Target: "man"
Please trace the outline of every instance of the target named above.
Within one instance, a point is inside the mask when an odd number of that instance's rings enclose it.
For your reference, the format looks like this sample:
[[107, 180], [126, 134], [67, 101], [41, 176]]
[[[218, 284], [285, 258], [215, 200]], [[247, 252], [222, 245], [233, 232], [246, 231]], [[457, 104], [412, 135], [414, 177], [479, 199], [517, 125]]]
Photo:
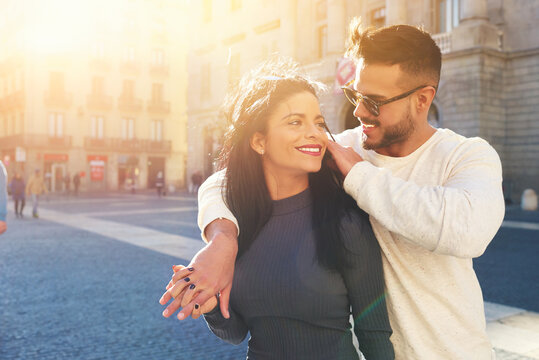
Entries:
[[[354, 113], [363, 126], [342, 133], [328, 146], [339, 169], [345, 177], [344, 188], [368, 214], [382, 251], [389, 313], [393, 334], [391, 338], [398, 359], [491, 359], [493, 352], [486, 334], [482, 294], [472, 264], [472, 259], [482, 254], [500, 226], [504, 215], [504, 206], [500, 160], [494, 149], [484, 140], [477, 138], [467, 139], [447, 129], [434, 129], [428, 124], [427, 115], [439, 82], [441, 65], [441, 52], [428, 33], [411, 26], [400, 25], [362, 32], [358, 20], [353, 20], [347, 54], [358, 62], [354, 84], [344, 92], [355, 107]], [[173, 282], [188, 274], [196, 289], [188, 289], [180, 303], [185, 306], [177, 317], [181, 319], [191, 313], [194, 304], [201, 304], [215, 292], [221, 290], [221, 310], [225, 317], [234, 256], [237, 250], [234, 238], [237, 234], [235, 219], [221, 201], [219, 175], [212, 176], [200, 189], [199, 224], [209, 244], [195, 256], [189, 267], [176, 272]]]
[[0, 235], [4, 233], [7, 229], [6, 217], [7, 213], [7, 172], [1, 160], [0, 162]]
[[26, 193], [31, 196], [33, 205], [33, 209], [32, 214], [34, 218], [38, 218], [39, 216], [38, 214], [39, 196], [44, 193], [47, 193], [47, 190], [44, 184], [43, 179], [40, 174], [40, 170], [36, 169], [34, 174], [30, 178], [27, 184], [26, 189]]

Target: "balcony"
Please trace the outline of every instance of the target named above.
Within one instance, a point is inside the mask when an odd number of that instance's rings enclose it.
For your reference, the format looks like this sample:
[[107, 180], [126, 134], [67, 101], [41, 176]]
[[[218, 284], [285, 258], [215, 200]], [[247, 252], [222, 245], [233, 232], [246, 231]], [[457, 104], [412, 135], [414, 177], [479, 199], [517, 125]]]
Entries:
[[95, 58], [90, 60], [89, 66], [91, 70], [101, 72], [106, 72], [110, 71], [112, 67], [110, 61], [103, 59], [97, 58]]
[[112, 109], [113, 105], [113, 100], [111, 96], [106, 96], [102, 94], [91, 94], [87, 96], [87, 107], [90, 109], [98, 111], [109, 111]]
[[139, 75], [140, 73], [140, 66], [137, 62], [133, 61], [125, 61], [120, 64], [120, 72], [125, 75]]
[[170, 102], [166, 101], [158, 100], [149, 100], [147, 104], [147, 110], [149, 113], [158, 114], [166, 114], [170, 113]]
[[44, 99], [45, 104], [47, 107], [60, 108], [66, 109], [70, 107], [72, 103], [72, 94], [68, 93], [61, 91], [63, 92], [45, 92]]
[[112, 150], [112, 148], [111, 139], [105, 138], [84, 137], [84, 148], [88, 150]]
[[85, 137], [84, 142], [84, 146], [86, 150], [101, 151], [112, 151], [138, 153], [144, 152], [155, 153], [167, 153], [172, 150], [171, 141], [156, 141], [144, 139], [133, 139], [111, 138], [101, 138]]
[[152, 64], [150, 68], [150, 75], [155, 76], [168, 76], [169, 74], [169, 66], [164, 64], [158, 65]]
[[446, 54], [450, 52], [451, 52], [452, 47], [451, 38], [451, 32], [446, 32], [448, 33], [441, 33], [433, 35], [432, 36], [433, 39], [436, 43], [440, 49], [442, 54]]
[[21, 134], [17, 135], [14, 135], [1, 138], [0, 143], [0, 149], [6, 150], [7, 149], [13, 149], [17, 147], [22, 147], [34, 149], [40, 148], [45, 149], [59, 149], [66, 150], [71, 147], [72, 140], [71, 136], [53, 136], [38, 134]]
[[156, 141], [154, 140], [147, 140], [146, 148], [147, 152], [153, 152], [151, 153], [158, 152], [170, 152], [172, 147], [171, 145], [171, 141], [169, 140]]
[[133, 97], [123, 96], [121, 96], [118, 100], [118, 108], [120, 111], [127, 112], [138, 112], [142, 111], [143, 107], [143, 102], [141, 99], [137, 99]]

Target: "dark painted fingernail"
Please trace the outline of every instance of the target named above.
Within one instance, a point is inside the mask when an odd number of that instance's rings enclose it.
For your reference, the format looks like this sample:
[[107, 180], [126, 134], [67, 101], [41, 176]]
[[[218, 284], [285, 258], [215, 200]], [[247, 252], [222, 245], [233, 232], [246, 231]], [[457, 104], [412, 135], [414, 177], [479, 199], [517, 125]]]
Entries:
[[192, 272], [193, 270], [194, 272], [194, 267], [190, 267], [189, 269], [188, 267], [188, 271]]
[[200, 308], [199, 307], [199, 304], [195, 304], [194, 307], [196, 309]]
[[191, 278], [188, 277], [184, 278], [184, 280], [185, 282], [189, 282], [191, 280], [189, 279]]
[[189, 287], [190, 290], [191, 288], [191, 290], [195, 288], [196, 287], [195, 284], [191, 284]]

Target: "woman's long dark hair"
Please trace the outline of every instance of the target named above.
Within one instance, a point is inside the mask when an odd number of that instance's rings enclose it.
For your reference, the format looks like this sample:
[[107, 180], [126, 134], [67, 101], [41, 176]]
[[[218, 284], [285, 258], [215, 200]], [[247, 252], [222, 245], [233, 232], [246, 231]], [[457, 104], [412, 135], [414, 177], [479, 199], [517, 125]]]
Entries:
[[[289, 97], [302, 92], [308, 92], [317, 97], [317, 90], [322, 89], [322, 85], [312, 81], [299, 73], [297, 65], [291, 61], [282, 60], [266, 62], [243, 77], [238, 86], [230, 93], [225, 102], [224, 113], [230, 124], [220, 156], [221, 167], [226, 167], [224, 197], [227, 205], [238, 221], [240, 232], [238, 238], [238, 258], [246, 252], [272, 214], [272, 200], [267, 187], [260, 155], [251, 148], [250, 139], [255, 132], [265, 133], [267, 122], [272, 110]], [[313, 199], [313, 223], [315, 227], [317, 258], [320, 264], [329, 269], [338, 269], [343, 265], [342, 258], [343, 249], [340, 228], [340, 221], [350, 209], [358, 209], [352, 199], [343, 191], [340, 179], [327, 163], [328, 153], [325, 154], [320, 172], [309, 174], [309, 183]]]

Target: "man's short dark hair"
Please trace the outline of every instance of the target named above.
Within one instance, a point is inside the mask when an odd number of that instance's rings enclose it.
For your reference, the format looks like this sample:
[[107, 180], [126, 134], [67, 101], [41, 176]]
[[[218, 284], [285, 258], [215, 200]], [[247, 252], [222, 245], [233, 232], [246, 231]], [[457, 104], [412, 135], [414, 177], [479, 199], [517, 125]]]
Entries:
[[384, 27], [378, 29], [372, 28], [363, 29], [359, 18], [354, 18], [350, 24], [346, 55], [356, 60], [362, 59], [367, 64], [400, 65], [401, 70], [407, 74], [420, 79], [424, 78], [432, 81], [431, 85], [437, 86], [440, 78], [441, 64], [441, 51], [428, 32], [420, 28], [409, 25], [395, 25]]

